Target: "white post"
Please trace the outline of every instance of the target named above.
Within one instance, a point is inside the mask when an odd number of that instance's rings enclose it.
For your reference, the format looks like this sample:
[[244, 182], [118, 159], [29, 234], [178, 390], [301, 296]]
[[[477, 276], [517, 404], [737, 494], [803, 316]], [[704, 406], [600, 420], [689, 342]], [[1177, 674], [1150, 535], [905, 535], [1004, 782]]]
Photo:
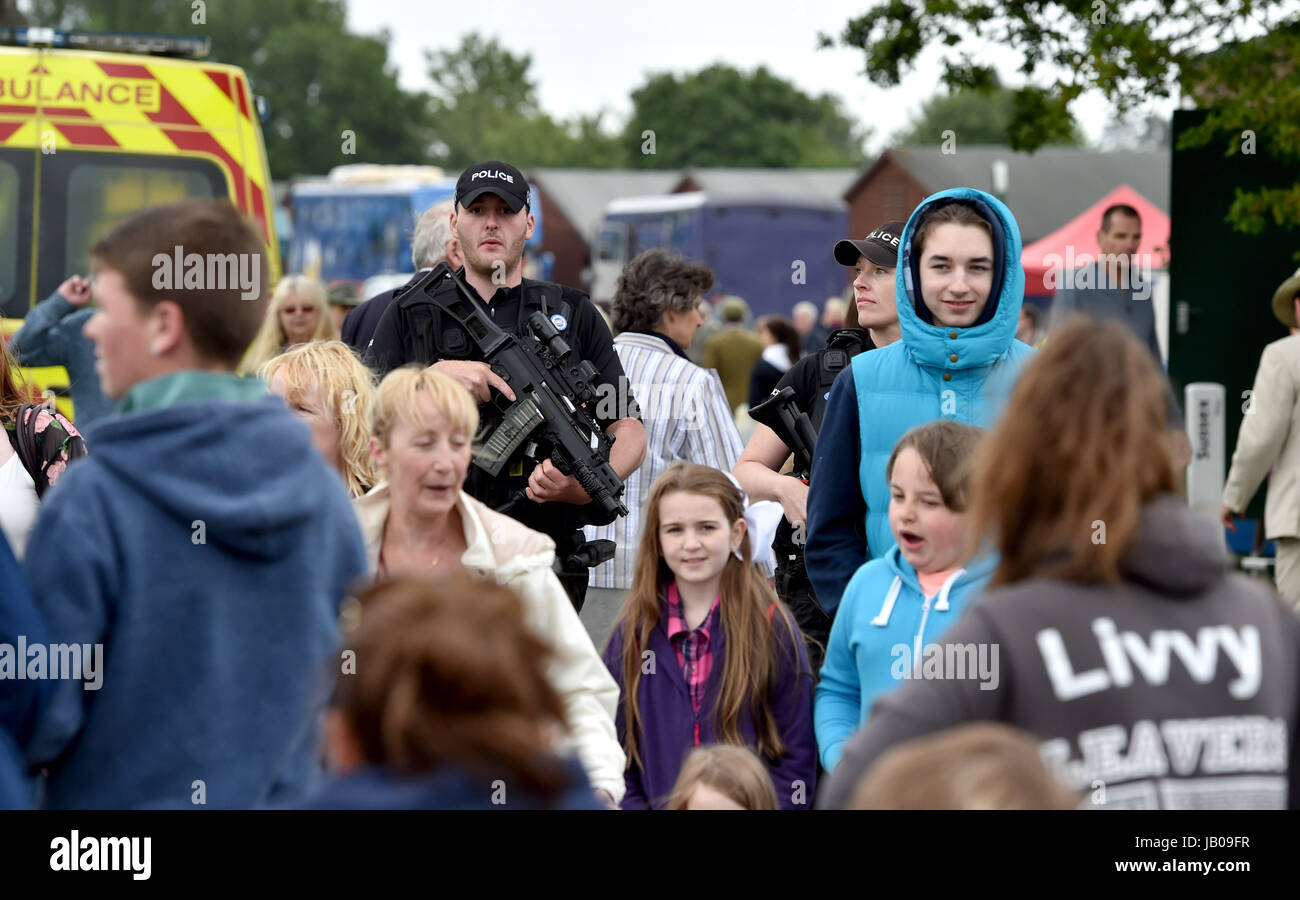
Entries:
[[1187, 469], [1186, 482], [1187, 501], [1191, 509], [1209, 514], [1217, 519], [1225, 480], [1225, 388], [1222, 384], [1199, 382], [1188, 384], [1185, 389], [1185, 418], [1187, 434], [1192, 446], [1192, 460]]
[[1169, 336], [1172, 330], [1170, 323], [1169, 310], [1169, 276], [1167, 270], [1160, 269], [1153, 272], [1152, 300], [1158, 344], [1161, 352], [1161, 360], [1167, 370], [1169, 355]]

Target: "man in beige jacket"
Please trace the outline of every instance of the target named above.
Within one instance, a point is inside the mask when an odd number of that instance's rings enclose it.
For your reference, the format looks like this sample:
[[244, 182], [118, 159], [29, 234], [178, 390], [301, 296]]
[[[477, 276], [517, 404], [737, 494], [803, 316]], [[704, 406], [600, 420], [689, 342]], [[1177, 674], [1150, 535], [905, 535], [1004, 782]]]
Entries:
[[[1264, 525], [1266, 538], [1276, 542], [1275, 583], [1286, 603], [1300, 611], [1300, 334], [1293, 333], [1264, 347], [1253, 388], [1247, 403], [1222, 500], [1221, 517], [1226, 528], [1236, 531], [1234, 521], [1245, 509], [1272, 465], [1273, 469], [1266, 498]], [[1300, 306], [1300, 269], [1279, 287], [1273, 298], [1273, 310], [1280, 321], [1294, 331]]]

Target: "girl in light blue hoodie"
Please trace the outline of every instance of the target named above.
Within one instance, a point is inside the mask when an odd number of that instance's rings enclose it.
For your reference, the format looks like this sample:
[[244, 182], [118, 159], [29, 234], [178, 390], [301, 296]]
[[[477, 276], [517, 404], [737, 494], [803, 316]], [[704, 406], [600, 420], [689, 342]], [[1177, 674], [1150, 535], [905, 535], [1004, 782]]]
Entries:
[[995, 568], [996, 556], [987, 554], [971, 561], [966, 524], [967, 472], [981, 429], [941, 419], [909, 430], [894, 447], [885, 471], [890, 497], [888, 520], [896, 544], [881, 557], [862, 564], [849, 582], [833, 625], [815, 698], [814, 725], [822, 766], [829, 773], [839, 761], [845, 742], [866, 720], [875, 700], [913, 677], [963, 677], [996, 679], [995, 667], [990, 671], [988, 647], [960, 658], [934, 643], [979, 593]]

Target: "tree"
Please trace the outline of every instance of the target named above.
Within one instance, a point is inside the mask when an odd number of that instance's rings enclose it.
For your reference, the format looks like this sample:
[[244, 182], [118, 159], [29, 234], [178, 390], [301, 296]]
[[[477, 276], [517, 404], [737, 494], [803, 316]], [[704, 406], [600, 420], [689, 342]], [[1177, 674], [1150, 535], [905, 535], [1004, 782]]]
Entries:
[[[430, 141], [423, 95], [402, 91], [387, 63], [387, 35], [368, 37], [342, 33], [327, 23], [304, 21], [278, 27], [268, 36], [267, 50], [257, 64], [257, 85], [268, 100], [267, 144], [273, 173], [323, 173], [337, 165], [363, 161], [371, 163], [419, 163], [427, 160]], [[356, 140], [345, 147], [346, 133]]]
[[[928, 46], [944, 47], [944, 82], [951, 90], [989, 85], [995, 76], [993, 68], [973, 61], [981, 43], [1009, 48], [1021, 56], [1020, 72], [1029, 83], [1017, 90], [1016, 105], [1005, 136], [1012, 148], [1033, 151], [1064, 127], [1070, 104], [1088, 89], [1099, 89], [1121, 117], [1154, 98], [1169, 98], [1179, 93], [1211, 108], [1205, 122], [1179, 136], [1180, 149], [1218, 143], [1228, 155], [1241, 151], [1249, 138], [1283, 161], [1300, 161], [1300, 77], [1300, 15], [1288, 0], [1228, 0], [1206, 5], [1193, 0], [1070, 0], [999, 3], [988, 0], [879, 0], [862, 15], [849, 21], [838, 37], [821, 35], [822, 46], [845, 45], [864, 50], [866, 75], [877, 85], [894, 86]], [[1300, 185], [1240, 192], [1227, 217], [1239, 230], [1257, 234], [1268, 220], [1290, 227], [1300, 225]]]
[[[206, 35], [211, 41], [210, 60], [238, 65], [248, 73], [253, 90], [267, 99], [270, 117], [264, 131], [272, 177], [286, 178], [294, 174], [323, 173], [335, 165], [358, 161], [404, 163], [423, 161], [428, 143], [423, 96], [402, 91], [387, 60], [388, 35], [360, 36], [347, 32], [345, 0], [214, 0], [204, 3], [155, 0], [34, 0], [29, 17], [33, 24], [92, 30]], [[355, 136], [355, 155], [345, 153], [344, 130]]]
[[863, 162], [866, 134], [842, 111], [840, 101], [829, 95], [811, 97], [761, 66], [750, 74], [723, 64], [717, 64], [680, 78], [671, 74], [657, 74], [632, 93], [633, 112], [621, 138], [630, 163], [637, 168], [671, 169], [692, 166], [815, 167], [855, 166]]
[[472, 33], [464, 36], [456, 48], [426, 52], [428, 75], [435, 86], [428, 113], [435, 135], [434, 155], [442, 165], [456, 170], [486, 159], [505, 159], [522, 169], [544, 166], [617, 166], [623, 164], [623, 154], [617, 139], [602, 132], [602, 115], [582, 116], [571, 122], [557, 121], [540, 108], [536, 85], [528, 73], [533, 60], [529, 54], [515, 55], [495, 40]]
[[[951, 130], [964, 145], [1001, 144], [1007, 141], [1008, 130], [1014, 115], [1016, 94], [1013, 89], [999, 85], [984, 90], [965, 88], [950, 92], [938, 92], [923, 103], [919, 112], [911, 117], [908, 127], [894, 136], [893, 143], [908, 145], [939, 145], [943, 140], [943, 132]], [[1068, 130], [1055, 136], [1048, 143], [1081, 146], [1084, 142], [1076, 123], [1071, 115]]]
[[0, 0], [0, 25], [7, 26], [20, 27], [27, 24], [27, 20], [17, 8], [17, 0]]

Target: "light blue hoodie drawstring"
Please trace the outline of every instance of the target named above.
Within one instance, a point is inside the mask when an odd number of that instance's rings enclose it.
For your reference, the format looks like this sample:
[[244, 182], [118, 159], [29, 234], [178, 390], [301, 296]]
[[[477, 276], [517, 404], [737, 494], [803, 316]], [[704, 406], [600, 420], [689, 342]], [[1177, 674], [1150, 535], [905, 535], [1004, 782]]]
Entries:
[[[871, 623], [876, 626], [884, 627], [888, 624], [902, 586], [901, 576], [896, 575], [887, 594], [880, 610]], [[952, 573], [945, 581], [938, 595], [938, 600], [935, 606], [936, 611], [949, 611], [949, 605], [948, 596], [957, 579], [968, 571], [963, 567]]]

